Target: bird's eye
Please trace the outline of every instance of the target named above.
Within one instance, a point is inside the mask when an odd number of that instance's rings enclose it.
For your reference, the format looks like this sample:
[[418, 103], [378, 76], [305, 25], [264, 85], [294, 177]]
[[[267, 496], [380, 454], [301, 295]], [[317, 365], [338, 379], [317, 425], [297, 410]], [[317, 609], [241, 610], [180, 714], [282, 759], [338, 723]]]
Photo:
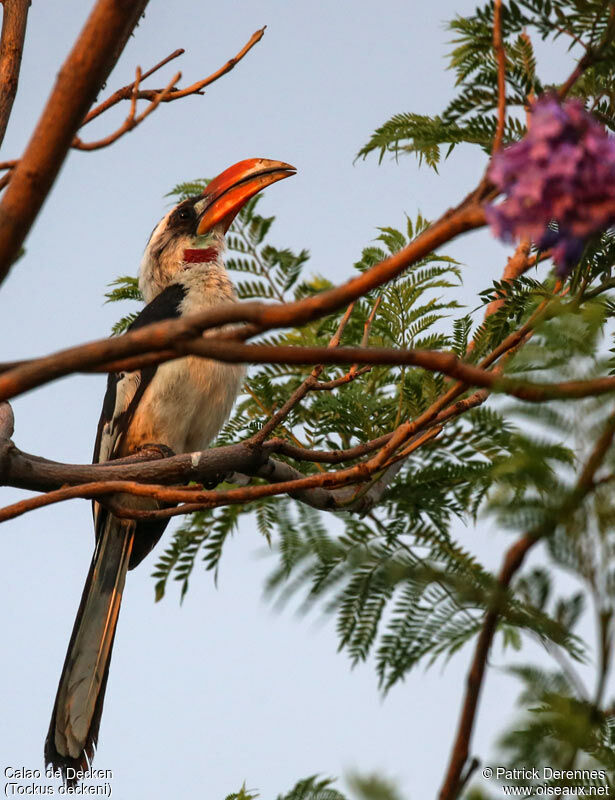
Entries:
[[181, 208], [178, 212], [178, 216], [180, 220], [185, 221], [191, 219], [192, 215], [190, 209], [186, 208]]

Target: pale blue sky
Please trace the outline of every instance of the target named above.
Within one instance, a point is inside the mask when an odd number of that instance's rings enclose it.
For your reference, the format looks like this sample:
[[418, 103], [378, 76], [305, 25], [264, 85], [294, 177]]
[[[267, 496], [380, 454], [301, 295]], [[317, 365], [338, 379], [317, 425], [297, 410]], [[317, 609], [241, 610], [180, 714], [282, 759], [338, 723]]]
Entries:
[[[135, 273], [148, 234], [167, 207], [164, 195], [178, 181], [213, 175], [243, 157], [262, 156], [291, 162], [299, 175], [268, 190], [262, 208], [278, 218], [272, 237], [276, 244], [312, 250], [312, 269], [340, 282], [351, 275], [351, 265], [381, 225], [402, 225], [405, 213], [434, 217], [464, 196], [484, 170], [483, 156], [461, 147], [442, 168], [440, 177], [419, 167], [412, 157], [378, 166], [375, 158], [353, 164], [354, 155], [376, 127], [397, 111], [438, 112], [452, 95], [453, 74], [443, 71], [449, 36], [442, 23], [456, 12], [473, 11], [474, 0], [415, 2], [229, 0], [225, 3], [154, 0], [110, 79], [107, 92], [132, 81], [137, 63], [146, 69], [179, 46], [188, 52], [148, 85], [163, 85], [177, 68], [189, 84], [219, 67], [263, 24], [267, 35], [240, 66], [200, 96], [162, 107], [140, 127], [109, 149], [89, 154], [72, 152], [28, 240], [26, 253], [0, 291], [1, 360], [30, 356], [106, 335], [119, 310], [102, 304], [105, 287], [118, 274]], [[406, 796], [423, 799], [434, 795], [449, 751], [470, 652], [466, 649], [444, 670], [418, 671], [381, 701], [372, 664], [350, 671], [346, 656], [337, 654], [333, 620], [318, 626], [285, 610], [279, 615], [262, 598], [263, 580], [274, 560], [260, 557], [264, 544], [255, 530], [244, 525], [226, 550], [217, 590], [210, 574], [197, 570], [182, 608], [173, 589], [162, 603], [153, 604], [152, 558], [129, 576], [114, 651], [95, 767], [113, 769], [113, 796], [122, 800], [199, 797], [220, 800], [244, 782], [271, 799], [308, 774], [344, 775], [348, 770], [376, 771], [397, 779]], [[89, 503], [77, 501], [33, 513], [1, 526], [3, 657], [0, 663], [1, 704], [0, 766], [42, 768], [42, 750], [61, 666], [90, 558], [93, 538]], [[68, 378], [15, 401], [15, 441], [21, 449], [60, 460], [89, 461], [104, 388], [104, 377]], [[32, 5], [19, 94], [1, 158], [19, 156], [60, 65], [92, 3], [66, 0]], [[468, 236], [446, 250], [466, 263], [463, 299], [473, 308], [475, 292], [501, 273], [505, 251], [485, 233]], [[510, 711], [517, 687], [496, 671], [489, 674], [473, 749], [484, 759]], [[491, 565], [498, 563], [504, 540], [485, 525], [477, 532], [459, 527], [461, 540]], [[84, 140], [105, 135], [124, 119], [125, 105], [83, 130]], [[3, 504], [23, 494], [6, 488], [1, 494]]]

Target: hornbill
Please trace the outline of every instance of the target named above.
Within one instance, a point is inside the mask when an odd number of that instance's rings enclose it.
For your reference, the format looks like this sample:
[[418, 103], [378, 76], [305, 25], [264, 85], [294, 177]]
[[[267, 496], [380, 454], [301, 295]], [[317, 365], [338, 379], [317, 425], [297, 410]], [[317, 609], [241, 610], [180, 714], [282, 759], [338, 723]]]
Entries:
[[[127, 569], [136, 567], [155, 545], [167, 525], [167, 520], [136, 521], [117, 518], [107, 508], [94, 501], [93, 508], [96, 544], [66, 655], [45, 746], [45, 763], [60, 771], [66, 783], [73, 784], [89, 766], [96, 746], [114, 638]], [[227, 169], [208, 184], [203, 194], [184, 200], [166, 214], [152, 232], [140, 266], [139, 286], [147, 304], [130, 326], [133, 330], [153, 322], [194, 313], [237, 299], [223, 262], [225, 235], [237, 213], [248, 200], [265, 187], [296, 172], [289, 164], [265, 159], [247, 159]], [[96, 438], [93, 460], [94, 464], [128, 455], [148, 444], [163, 445], [178, 454], [206, 449], [228, 417], [242, 381], [244, 367], [190, 356], [134, 371], [110, 374]], [[154, 499], [118, 494], [113, 500], [127, 507], [151, 509], [160, 507]]]

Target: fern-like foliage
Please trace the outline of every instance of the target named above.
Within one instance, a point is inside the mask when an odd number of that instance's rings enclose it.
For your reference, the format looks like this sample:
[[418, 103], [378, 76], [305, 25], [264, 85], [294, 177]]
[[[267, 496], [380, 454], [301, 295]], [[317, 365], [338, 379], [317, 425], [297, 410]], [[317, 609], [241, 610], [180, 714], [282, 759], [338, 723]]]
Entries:
[[[504, 765], [509, 772], [505, 781], [506, 785], [521, 786], [555, 795], [563, 793], [609, 795], [614, 791], [615, 750], [614, 719], [613, 714], [600, 712], [592, 702], [577, 697], [568, 677], [561, 670], [551, 671], [531, 665], [521, 665], [510, 669], [510, 673], [518, 678], [523, 687], [517, 703], [523, 710], [511, 730], [500, 737], [497, 764]], [[538, 778], [532, 777], [533, 768]]]
[[[143, 302], [143, 298], [138, 286], [138, 278], [131, 276], [121, 276], [109, 284], [111, 290], [105, 294], [106, 302], [115, 302], [129, 300]], [[119, 335], [127, 331], [130, 325], [138, 315], [138, 312], [133, 312], [124, 316], [113, 325], [112, 330], [112, 335]]]
[[255, 800], [259, 797], [259, 793], [253, 793], [253, 790], [248, 790], [245, 786], [245, 782], [239, 791], [230, 794], [226, 796], [225, 800]]
[[317, 776], [311, 776], [297, 782], [297, 784], [287, 793], [278, 796], [277, 800], [348, 800], [345, 796], [332, 787], [333, 781], [326, 778], [322, 779]]
[[[506, 96], [509, 113], [505, 126], [503, 139], [506, 144], [521, 138], [526, 131], [523, 110], [529, 98], [537, 96], [551, 87], [541, 81], [531, 36], [537, 33], [541, 38], [553, 41], [561, 37], [567, 38], [578, 59], [581, 46], [597, 53], [594, 62], [574, 88], [574, 93], [586, 100], [604, 124], [612, 130], [615, 123], [613, 85], [615, 74], [613, 32], [609, 24], [610, 4], [594, 0], [510, 0], [502, 4], [502, 29], [506, 58]], [[488, 154], [491, 150], [497, 122], [497, 66], [493, 46], [493, 2], [477, 7], [473, 15], [456, 18], [448, 24], [453, 36], [449, 67], [455, 72], [457, 93], [441, 114], [433, 116], [411, 113], [396, 114], [375, 131], [366, 144], [359, 150], [358, 158], [375, 152], [381, 161], [387, 154], [413, 153], [436, 171], [441, 159], [442, 145], [446, 147], [446, 158], [458, 144], [478, 145]]]
[[[343, 508], [326, 514], [287, 496], [198, 512], [180, 524], [154, 570], [158, 600], [174, 579], [183, 598], [198, 564], [217, 576], [227, 540], [237, 528], [254, 522], [275, 560], [266, 588], [278, 602], [299, 597], [302, 609], [323, 608], [335, 616], [339, 646], [354, 664], [372, 660], [383, 692], [397, 686], [418, 665], [447, 660], [477, 635], [489, 610], [498, 609], [497, 633], [505, 647], [519, 648], [527, 637], [540, 642], [559, 665], [555, 672], [528, 665], [514, 672], [523, 683], [522, 706], [532, 708], [502, 740], [500, 764], [612, 769], [615, 720], [604, 695], [610, 650], [615, 639], [615, 506], [612, 497], [615, 456], [609, 451], [587, 495], [576, 492], [579, 475], [613, 408], [612, 396], [606, 394], [582, 401], [530, 404], [496, 398], [450, 418], [437, 436], [407, 456], [375, 506], [360, 518]], [[445, 254], [431, 253], [389, 284], [358, 299], [343, 332], [341, 344], [449, 350], [471, 363], [483, 364], [510, 334], [523, 330], [514, 350], [497, 365], [503, 374], [537, 382], [575, 381], [615, 372], [615, 277], [615, 236], [608, 230], [590, 241], [562, 293], [546, 263], [511, 283], [488, 277], [475, 307], [465, 309], [457, 302], [463, 267]], [[615, 54], [609, 4], [592, 0], [505, 0], [501, 22], [506, 51], [506, 92], [509, 110], [503, 138], [510, 143], [524, 134], [526, 101], [549, 88], [541, 79], [531, 37], [568, 40], [577, 54], [587, 48], [592, 62], [573, 89], [615, 131]], [[374, 133], [359, 155], [412, 152], [433, 168], [459, 144], [472, 144], [490, 152], [496, 127], [497, 67], [493, 51], [493, 6], [490, 1], [449, 25], [454, 37], [450, 63], [456, 79], [456, 95], [439, 115], [397, 114]], [[295, 406], [273, 434], [298, 447], [342, 451], [391, 433], [404, 421], [416, 419], [449, 391], [453, 383], [442, 375], [420, 368], [376, 366], [331, 391], [313, 391]], [[326, 277], [308, 274], [309, 251], [274, 245], [275, 219], [261, 215], [256, 197], [241, 210], [228, 236], [228, 265], [241, 299], [288, 301], [313, 296], [332, 286]], [[218, 444], [232, 444], [252, 437], [302, 382], [312, 368], [265, 364], [251, 367], [233, 415], [219, 435]], [[483, 516], [516, 535], [531, 532], [546, 537], [541, 549], [549, 567], [525, 568], [506, 590], [474, 554], [471, 537], [455, 538], [456, 522], [471, 526]], [[420, 214], [399, 227], [383, 226], [357, 257], [355, 269], [362, 272], [407, 245], [429, 225]], [[342, 311], [298, 328], [264, 334], [260, 340], [274, 345], [327, 346], [340, 323]], [[329, 781], [311, 776], [278, 800], [345, 800]], [[353, 782], [352, 791], [368, 800], [398, 800], [397, 790], [379, 779]], [[575, 627], [584, 609], [592, 606], [599, 623], [596, 647], [582, 640]], [[138, 288], [133, 278], [119, 278], [107, 296], [109, 300], [139, 300]], [[576, 664], [597, 654], [598, 685], [587, 691], [579, 678]], [[557, 595], [552, 574], [560, 570], [573, 575], [581, 588], [569, 595]], [[171, 193], [176, 200], [203, 191], [206, 180], [179, 184]], [[310, 461], [286, 459], [305, 476], [315, 474], [323, 467]], [[322, 380], [342, 377], [347, 370], [331, 366], [322, 371]], [[466, 797], [485, 797], [482, 787], [471, 786]], [[495, 300], [499, 308], [483, 320], [484, 308]], [[473, 389], [460, 387], [460, 401], [468, 400]]]
[[[440, 436], [408, 458], [375, 510], [362, 520], [341, 511], [333, 518], [288, 498], [268, 498], [251, 505], [222, 507], [192, 514], [177, 530], [155, 567], [157, 599], [164, 595], [170, 578], [178, 582], [183, 598], [197, 562], [217, 575], [226, 540], [249, 514], [278, 555], [279, 565], [270, 576], [269, 591], [283, 598], [302, 591], [306, 608], [320, 600], [336, 614], [340, 646], [355, 664], [373, 655], [381, 686], [387, 691], [419, 663], [449, 657], [477, 634], [485, 610], [498, 599], [503, 640], [517, 647], [521, 631], [581, 659], [584, 647], [568, 628], [563, 610], [548, 611], [517, 589], [500, 598], [493, 576], [450, 533], [454, 519], [473, 520], [483, 508], [496, 516], [502, 526], [519, 530], [538, 525], [556, 513], [575, 476], [575, 454], [565, 443], [570, 434], [569, 420], [552, 403], [531, 414], [542, 414], [553, 433], [546, 437], [513, 423], [515, 414], [523, 416], [523, 405], [513, 409], [477, 408], [449, 424]], [[454, 295], [461, 279], [460, 267], [453, 259], [435, 253], [410, 267], [398, 280], [358, 301], [344, 332], [343, 343], [359, 345], [375, 302], [380, 303], [369, 333], [370, 345], [448, 349], [477, 362], [547, 302], [550, 312], [538, 327], [531, 342], [505, 364], [508, 372], [547, 380], [589, 374], [602, 367], [594, 353], [610, 316], [608, 262], [613, 240], [606, 234], [589, 249], [579, 269], [583, 281], [573, 276], [574, 293], [565, 299], [554, 296], [552, 279], [524, 278], [512, 284], [495, 283], [481, 294], [483, 304], [499, 298], [503, 305], [483, 323], [474, 322], [479, 313], [461, 309]], [[418, 416], [448, 389], [443, 377], [423, 369], [378, 367], [334, 392], [311, 392], [274, 433], [296, 445], [327, 449], [347, 448], [390, 432], [403, 420]], [[259, 216], [255, 199], [242, 210], [229, 237], [229, 269], [241, 275], [246, 296], [295, 299], [327, 288], [327, 281], [302, 275], [308, 255], [268, 244], [274, 219]], [[233, 416], [219, 436], [221, 445], [250, 437], [303, 380], [308, 369], [261, 364], [251, 370]], [[360, 272], [396, 252], [424, 230], [428, 223], [423, 217], [406, 221], [403, 231], [383, 226], [355, 265]], [[299, 328], [264, 336], [264, 342], [301, 345], [327, 344], [338, 325], [339, 314]], [[135, 299], [135, 283], [122, 278], [108, 299]], [[308, 475], [318, 468], [307, 460], [293, 465]], [[327, 377], [337, 377], [343, 371], [332, 366]]]

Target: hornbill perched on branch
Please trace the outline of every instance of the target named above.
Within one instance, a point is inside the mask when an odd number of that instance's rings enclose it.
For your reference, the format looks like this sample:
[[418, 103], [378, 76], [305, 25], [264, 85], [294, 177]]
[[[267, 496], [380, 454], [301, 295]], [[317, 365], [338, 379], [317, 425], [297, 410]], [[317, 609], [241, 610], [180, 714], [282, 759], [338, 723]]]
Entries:
[[[166, 528], [167, 520], [138, 522], [117, 518], [99, 503], [93, 502], [96, 545], [64, 663], [45, 747], [45, 763], [61, 771], [65, 781], [73, 785], [90, 764], [97, 740], [117, 620], [127, 570], [136, 567], [152, 549]], [[151, 234], [141, 263], [139, 285], [147, 305], [130, 327], [134, 329], [161, 320], [197, 312], [237, 298], [223, 263], [224, 237], [233, 220], [246, 201], [267, 186], [296, 172], [286, 163], [262, 159], [248, 159], [230, 167], [209, 183], [203, 194], [185, 200], [167, 213]], [[166, 445], [177, 454], [202, 450], [210, 444], [229, 415], [243, 377], [243, 367], [190, 356], [132, 372], [110, 374], [97, 434], [93, 462], [100, 462], [128, 455], [148, 444]], [[159, 507], [154, 499], [122, 495], [113, 498], [124, 506], [150, 509]]]

